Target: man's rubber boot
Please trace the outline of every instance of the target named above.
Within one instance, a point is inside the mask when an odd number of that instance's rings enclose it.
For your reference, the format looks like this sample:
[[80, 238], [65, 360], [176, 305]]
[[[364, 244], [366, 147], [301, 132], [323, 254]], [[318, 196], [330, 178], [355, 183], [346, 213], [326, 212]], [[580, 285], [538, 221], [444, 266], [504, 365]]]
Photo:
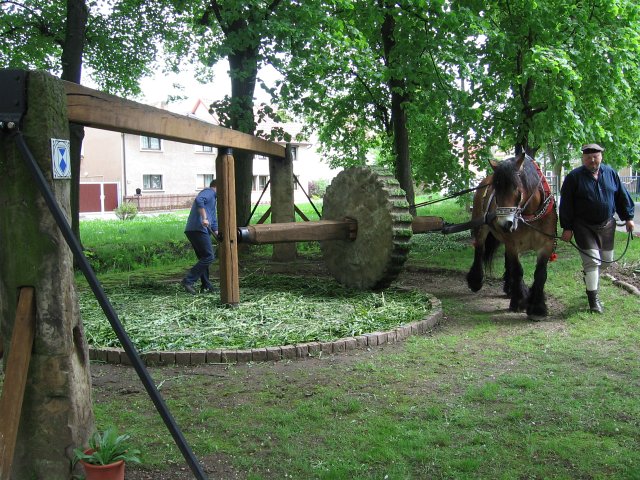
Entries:
[[588, 291], [586, 291], [589, 303], [590, 311], [594, 313], [602, 314], [604, 309], [598, 295], [598, 290]]

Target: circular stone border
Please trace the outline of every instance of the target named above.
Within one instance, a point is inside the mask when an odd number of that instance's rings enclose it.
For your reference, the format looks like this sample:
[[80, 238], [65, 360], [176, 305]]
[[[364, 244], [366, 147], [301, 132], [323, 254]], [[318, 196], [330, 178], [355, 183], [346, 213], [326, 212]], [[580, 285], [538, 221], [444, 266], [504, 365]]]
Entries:
[[[298, 344], [250, 349], [223, 349], [176, 351], [152, 351], [139, 354], [142, 361], [146, 366], [190, 366], [206, 364], [229, 364], [287, 360], [303, 359], [330, 354], [339, 354], [358, 349], [380, 346], [389, 343], [395, 343], [404, 340], [410, 336], [429, 332], [439, 323], [443, 315], [441, 301], [433, 295], [425, 293], [433, 307], [430, 314], [421, 320], [410, 323], [385, 332], [374, 332], [353, 337], [348, 337], [326, 342], [310, 342]], [[132, 365], [128, 355], [122, 348], [97, 348], [89, 347], [89, 359], [112, 364]]]

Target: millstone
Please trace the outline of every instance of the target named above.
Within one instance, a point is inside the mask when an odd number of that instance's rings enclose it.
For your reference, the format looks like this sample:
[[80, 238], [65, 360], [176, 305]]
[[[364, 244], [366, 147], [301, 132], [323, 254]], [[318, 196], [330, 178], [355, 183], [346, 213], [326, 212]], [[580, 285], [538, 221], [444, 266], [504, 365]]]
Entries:
[[324, 260], [331, 274], [343, 285], [354, 288], [379, 290], [387, 287], [400, 273], [409, 253], [412, 233], [411, 224], [412, 220], [405, 194], [394, 177], [385, 168], [354, 167], [345, 170], [338, 174], [327, 189], [323, 202], [323, 220], [344, 220], [348, 218], [357, 220], [357, 235], [355, 240], [334, 240], [320, 242]]

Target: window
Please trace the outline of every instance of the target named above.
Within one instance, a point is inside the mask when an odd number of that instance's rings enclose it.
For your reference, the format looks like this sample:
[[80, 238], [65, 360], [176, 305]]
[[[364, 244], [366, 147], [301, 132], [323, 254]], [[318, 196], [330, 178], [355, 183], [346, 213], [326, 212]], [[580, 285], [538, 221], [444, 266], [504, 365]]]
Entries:
[[196, 152], [203, 153], [214, 153], [214, 147], [209, 145], [199, 145], [197, 146], [196, 147]]
[[161, 139], [154, 137], [142, 136], [140, 137], [141, 145], [141, 150], [154, 150], [158, 151], [161, 150]]
[[163, 182], [162, 175], [156, 174], [147, 174], [143, 176], [143, 189], [148, 190], [163, 190]]
[[260, 190], [260, 191], [264, 190], [266, 184], [269, 179], [269, 176], [265, 175], [259, 175], [253, 177], [253, 186], [252, 191]]
[[259, 154], [255, 154], [254, 159], [257, 160], [268, 160], [269, 158], [267, 156]]
[[210, 187], [209, 186], [211, 181], [215, 178], [214, 174], [197, 174], [197, 182], [196, 189], [199, 190]]
[[294, 161], [298, 159], [298, 147], [296, 146], [290, 146], [291, 150], [292, 160]]

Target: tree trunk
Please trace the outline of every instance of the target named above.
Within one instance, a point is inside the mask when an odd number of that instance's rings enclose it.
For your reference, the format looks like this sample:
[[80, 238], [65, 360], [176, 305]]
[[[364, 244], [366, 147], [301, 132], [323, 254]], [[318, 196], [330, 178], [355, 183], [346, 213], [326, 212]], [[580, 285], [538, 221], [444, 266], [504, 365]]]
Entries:
[[[401, 187], [405, 191], [407, 200], [410, 206], [410, 213], [416, 216], [415, 195], [413, 183], [409, 145], [409, 135], [407, 125], [407, 114], [403, 104], [408, 101], [406, 94], [406, 81], [402, 78], [397, 78], [392, 75], [389, 81], [389, 87], [391, 94], [391, 118], [393, 130], [393, 135], [395, 176]], [[394, 49], [396, 45], [395, 36], [395, 19], [390, 11], [390, 7], [385, 3], [385, 16], [381, 31], [387, 67], [392, 69], [394, 62]]]
[[[230, 116], [232, 129], [253, 135], [256, 127], [253, 109], [253, 98], [256, 82], [258, 69], [257, 65], [258, 51], [256, 47], [229, 55], [231, 86], [231, 111]], [[253, 155], [246, 152], [234, 152], [236, 185], [236, 217], [238, 226], [244, 226], [251, 212], [251, 195], [253, 183]]]
[[[17, 305], [16, 293], [20, 286], [34, 286], [36, 302], [36, 332], [27, 382], [14, 458], [12, 479], [38, 478], [68, 480], [71, 476], [71, 463], [74, 447], [84, 446], [93, 429], [88, 347], [80, 318], [75, 286], [71, 252], [26, 167], [25, 162], [15, 146], [6, 135], [0, 141], [0, 164], [4, 173], [0, 177], [0, 253], [0, 316], [6, 351], [9, 347]], [[28, 78], [27, 103], [29, 107], [23, 126], [25, 140], [51, 187], [58, 203], [68, 218], [70, 213], [70, 179], [52, 179], [51, 139], [69, 139], [65, 92], [59, 80], [43, 72], [31, 72]]]
[[[88, 9], [84, 0], [67, 0], [67, 25], [62, 55], [62, 80], [80, 84], [88, 14]], [[84, 137], [84, 127], [80, 125], [70, 124], [70, 135], [71, 173], [72, 177], [71, 190], [71, 225], [75, 236], [80, 240], [79, 225], [79, 190], [82, 144]]]

